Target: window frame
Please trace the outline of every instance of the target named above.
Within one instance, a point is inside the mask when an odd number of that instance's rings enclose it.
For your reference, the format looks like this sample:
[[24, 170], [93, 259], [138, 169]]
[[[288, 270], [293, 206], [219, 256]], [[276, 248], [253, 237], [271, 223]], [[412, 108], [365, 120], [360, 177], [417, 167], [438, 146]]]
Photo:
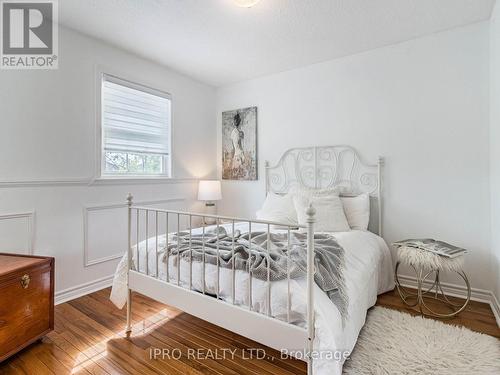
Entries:
[[[121, 74], [109, 73], [109, 71], [98, 68], [96, 76], [97, 106], [96, 116], [97, 120], [97, 142], [96, 147], [97, 151], [96, 170], [96, 180], [170, 180], [174, 179], [173, 170], [173, 107], [173, 102], [172, 95], [166, 91], [154, 88], [150, 85], [142, 83], [136, 83], [143, 80], [131, 79], [125, 74]], [[103, 106], [103, 84], [105, 80], [133, 89], [164, 98], [170, 100], [169, 125], [169, 140], [168, 144], [169, 150], [169, 154], [163, 157], [162, 163], [163, 165], [163, 172], [159, 174], [138, 173], [110, 173], [106, 172], [105, 164], [106, 162], [104, 146]], [[131, 150], [129, 153], [134, 154]]]

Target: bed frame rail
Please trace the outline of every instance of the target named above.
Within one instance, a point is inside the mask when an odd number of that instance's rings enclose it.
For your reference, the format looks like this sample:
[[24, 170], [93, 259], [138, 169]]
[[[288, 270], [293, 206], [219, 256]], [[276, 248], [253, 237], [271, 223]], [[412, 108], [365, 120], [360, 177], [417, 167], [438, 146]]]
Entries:
[[[291, 321], [290, 250], [290, 231], [297, 227], [275, 222], [169, 210], [137, 206], [133, 206], [133, 198], [130, 193], [127, 198], [128, 216], [127, 288], [127, 322], [126, 331], [129, 335], [132, 329], [131, 312], [132, 307], [131, 292], [134, 290], [162, 302], [176, 307], [188, 313], [278, 350], [301, 350], [305, 355], [308, 365], [308, 374], [312, 374], [312, 357], [314, 334], [314, 235], [315, 210], [311, 205], [307, 210], [307, 225], [298, 227], [307, 229], [307, 320], [305, 328], [294, 325]], [[220, 276], [221, 266], [217, 257], [217, 276], [215, 297], [206, 293], [205, 227], [206, 219], [214, 220], [218, 232], [222, 220], [231, 226], [234, 234], [236, 223], [246, 223], [251, 234], [252, 224], [265, 224], [267, 229], [267, 256], [270, 256], [270, 247], [271, 224], [285, 228], [288, 234], [287, 283], [287, 322], [272, 317], [271, 300], [270, 261], [267, 262], [267, 311], [263, 314], [252, 309], [252, 294], [251, 249], [249, 249], [248, 274], [248, 303], [246, 307], [236, 303], [235, 267], [232, 263], [231, 300], [227, 301], [220, 299]], [[158, 253], [159, 249], [159, 219], [161, 214], [165, 220], [165, 247], [168, 247], [169, 223], [174, 222], [177, 232], [181, 231], [181, 218], [188, 219], [189, 243], [189, 281], [187, 286], [181, 282], [180, 267], [180, 252], [171, 255], [166, 251], [166, 274], [164, 279], [159, 277]], [[197, 291], [193, 287], [193, 270], [191, 242], [193, 225], [193, 219], [202, 220], [202, 289]], [[146, 259], [145, 272], [141, 272], [139, 250], [140, 236], [139, 221], [141, 212], [145, 212], [145, 237]], [[155, 252], [154, 273], [149, 268], [149, 230], [151, 224], [149, 218], [152, 213], [154, 217], [154, 248]], [[169, 275], [169, 256], [177, 257], [176, 275]], [[133, 234], [136, 235], [137, 262], [133, 265]], [[234, 257], [235, 243], [233, 235], [231, 252]], [[216, 241], [217, 255], [219, 255], [219, 237]], [[135, 228], [133, 228], [133, 215], [135, 215]]]

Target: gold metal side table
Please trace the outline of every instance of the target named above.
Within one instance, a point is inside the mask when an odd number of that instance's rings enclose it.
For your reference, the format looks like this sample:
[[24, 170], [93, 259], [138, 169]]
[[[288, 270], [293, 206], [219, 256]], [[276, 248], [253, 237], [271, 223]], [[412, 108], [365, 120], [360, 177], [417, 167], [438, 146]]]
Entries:
[[[451, 259], [423, 250], [415, 248], [402, 246], [397, 249], [397, 261], [395, 269], [395, 281], [396, 287], [401, 298], [406, 305], [413, 308], [418, 311], [423, 315], [439, 318], [451, 318], [457, 315], [465, 309], [470, 300], [471, 292], [470, 284], [466, 275], [463, 269], [463, 255], [459, 257]], [[467, 291], [467, 296], [464, 304], [457, 304], [449, 300], [443, 290], [440, 279], [440, 272], [447, 271], [456, 272], [464, 281]], [[417, 291], [413, 292], [401, 285], [398, 275], [398, 269], [401, 263], [410, 267], [415, 271], [417, 283]], [[451, 311], [448, 313], [438, 313], [427, 305], [426, 300], [433, 300], [438, 301], [447, 307]]]

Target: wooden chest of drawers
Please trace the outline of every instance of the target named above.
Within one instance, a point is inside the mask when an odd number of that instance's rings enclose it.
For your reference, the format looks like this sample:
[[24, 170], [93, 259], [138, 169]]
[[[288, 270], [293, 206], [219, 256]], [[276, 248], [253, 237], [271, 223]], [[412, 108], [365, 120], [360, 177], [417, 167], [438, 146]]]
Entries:
[[54, 258], [47, 257], [25, 256], [0, 253], [0, 362], [42, 337], [52, 330], [54, 325]]

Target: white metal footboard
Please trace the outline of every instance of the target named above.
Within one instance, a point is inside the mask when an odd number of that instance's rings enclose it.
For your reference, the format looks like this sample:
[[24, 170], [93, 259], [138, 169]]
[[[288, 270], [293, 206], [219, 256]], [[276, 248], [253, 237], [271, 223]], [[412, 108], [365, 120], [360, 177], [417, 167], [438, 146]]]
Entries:
[[[269, 221], [244, 219], [221, 216], [134, 206], [130, 193], [127, 198], [128, 212], [128, 263], [127, 284], [128, 288], [127, 303], [127, 333], [131, 333], [131, 291], [133, 290], [159, 301], [176, 307], [188, 313], [278, 350], [301, 350], [308, 364], [308, 374], [312, 374], [312, 357], [314, 334], [314, 232], [315, 210], [311, 205], [307, 211], [307, 225], [301, 227], [307, 229], [307, 320], [305, 329], [291, 323], [290, 254], [290, 231], [297, 227]], [[229, 301], [222, 300], [220, 296], [220, 280], [221, 266], [219, 262], [219, 237], [216, 235], [217, 269], [216, 291], [215, 296], [206, 294], [205, 285], [205, 223], [207, 218], [213, 219], [218, 230], [222, 220], [232, 226], [232, 233], [235, 234], [235, 223], [248, 223], [250, 244], [252, 223], [267, 225], [267, 256], [270, 256], [270, 226], [275, 225], [285, 228], [288, 234], [287, 269], [287, 322], [272, 317], [271, 305], [270, 261], [267, 262], [267, 311], [262, 313], [252, 310], [252, 277], [250, 257], [248, 263], [248, 306], [242, 306], [235, 303], [235, 269], [234, 260], [235, 240], [233, 234], [232, 245], [231, 296]], [[181, 218], [188, 218], [189, 242], [189, 280], [188, 285], [181, 284], [180, 265], [180, 251], [176, 255], [177, 266], [176, 275], [169, 275], [169, 251], [166, 251], [166, 275], [165, 279], [159, 277], [158, 255], [159, 219], [161, 214], [166, 222], [166, 247], [168, 247], [168, 230], [169, 220], [174, 220], [179, 232]], [[202, 290], [198, 291], [193, 288], [193, 268], [191, 240], [193, 219], [202, 219], [203, 240], [202, 253]], [[146, 259], [145, 272], [141, 272], [138, 264], [133, 268], [133, 233], [136, 234], [137, 264], [139, 260], [139, 212], [145, 212], [145, 223]], [[150, 272], [148, 259], [149, 221], [150, 212], [154, 215], [155, 245], [155, 272]], [[133, 228], [133, 217], [134, 213], [136, 218], [136, 228]]]

